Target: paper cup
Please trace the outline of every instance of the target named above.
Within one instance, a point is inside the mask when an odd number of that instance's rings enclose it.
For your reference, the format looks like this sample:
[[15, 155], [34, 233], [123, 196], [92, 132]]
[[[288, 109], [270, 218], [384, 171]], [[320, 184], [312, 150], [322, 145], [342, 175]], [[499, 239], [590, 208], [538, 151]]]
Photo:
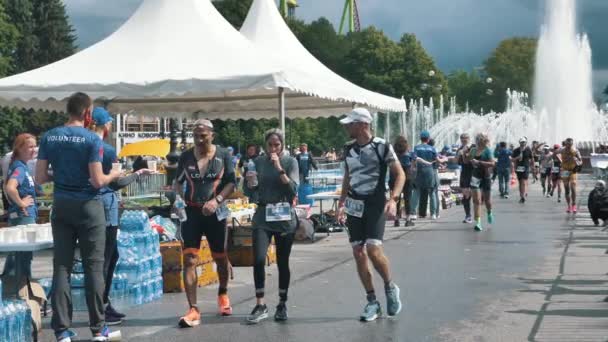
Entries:
[[122, 171], [122, 164], [120, 163], [112, 163], [112, 170]]
[[26, 234], [26, 240], [29, 244], [30, 243], [36, 242], [36, 235], [37, 235], [35, 230], [31, 230], [33, 231], [27, 231]]
[[153, 160], [149, 160], [148, 162], [147, 160], [147, 166], [149, 170], [153, 171], [157, 171], [157, 161]]

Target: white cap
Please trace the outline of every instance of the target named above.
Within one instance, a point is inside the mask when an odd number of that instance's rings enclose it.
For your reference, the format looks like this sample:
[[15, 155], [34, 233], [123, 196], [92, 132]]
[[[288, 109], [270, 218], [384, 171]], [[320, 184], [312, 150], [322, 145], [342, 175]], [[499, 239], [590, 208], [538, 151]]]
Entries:
[[213, 130], [214, 128], [214, 127], [211, 121], [206, 119], [199, 119], [194, 122], [193, 127], [195, 129], [198, 127], [205, 127], [209, 128]]
[[606, 185], [605, 181], [601, 180], [599, 180], [598, 182], [597, 180], [595, 187], [604, 188], [606, 187]]
[[519, 143], [523, 143], [521, 142], [527, 143], [527, 137], [523, 136], [525, 137], [522, 137], [519, 139]]
[[351, 112], [344, 118], [340, 120], [340, 123], [344, 125], [356, 122], [368, 123], [368, 124], [372, 122], [372, 117], [370, 113], [367, 109], [363, 108], [356, 108]]

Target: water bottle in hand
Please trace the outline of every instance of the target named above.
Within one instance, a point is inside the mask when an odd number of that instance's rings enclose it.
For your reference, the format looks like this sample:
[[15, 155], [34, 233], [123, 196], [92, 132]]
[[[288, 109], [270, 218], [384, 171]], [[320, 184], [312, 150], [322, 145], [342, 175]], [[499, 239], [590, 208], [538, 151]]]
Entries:
[[247, 167], [246, 180], [247, 178], [248, 186], [251, 188], [256, 187], [258, 184], [257, 173], [256, 169], [255, 164], [252, 159], [248, 161]]
[[174, 204], [175, 210], [176, 208], [176, 213], [180, 221], [181, 222], [185, 222], [187, 219], [187, 215], [185, 209], [185, 203], [181, 197], [182, 196], [177, 195]]

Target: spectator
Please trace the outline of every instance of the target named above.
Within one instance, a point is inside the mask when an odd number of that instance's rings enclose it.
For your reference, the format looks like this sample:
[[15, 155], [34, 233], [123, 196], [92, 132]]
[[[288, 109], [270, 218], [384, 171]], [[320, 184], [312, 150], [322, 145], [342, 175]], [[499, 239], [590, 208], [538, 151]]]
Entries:
[[[399, 199], [397, 202], [397, 214], [395, 218], [394, 224], [397, 228], [400, 224], [400, 220], [402, 216], [401, 203], [401, 197], [403, 197], [404, 207], [406, 214], [406, 219], [405, 226], [413, 226], [414, 223], [411, 219], [411, 215], [415, 215], [415, 208], [412, 202], [412, 194], [414, 190], [415, 168], [415, 158], [413, 154], [410, 150], [408, 142], [406, 138], [400, 135], [395, 141], [394, 145], [394, 149], [401, 166], [403, 169], [406, 176], [406, 180], [401, 194], [399, 194]], [[395, 180], [394, 175], [390, 173], [389, 180], [389, 188], [393, 188]]]
[[300, 180], [300, 184], [307, 183], [307, 179], [311, 168], [317, 169], [317, 166], [314, 160], [312, 155], [308, 151], [308, 147], [306, 143], [302, 143], [300, 146], [300, 153], [296, 157], [297, 163], [298, 161]]
[[[7, 171], [7, 178], [4, 179], [3, 183], [8, 200], [9, 226], [18, 226], [36, 223], [37, 214], [36, 197], [36, 189], [33, 178], [27, 167], [27, 162], [34, 158], [36, 145], [36, 140], [34, 136], [30, 134], [20, 134], [15, 140], [12, 154], [10, 160], [10, 165]], [[31, 270], [32, 252], [23, 252], [22, 256], [18, 258], [13, 254], [9, 255], [6, 261], [3, 274], [9, 274], [12, 270], [16, 262], [20, 263], [25, 271], [25, 277], [31, 277]], [[22, 279], [18, 279], [18, 284]]]
[[335, 162], [337, 161], [337, 157], [336, 153], [335, 148], [331, 148], [324, 156], [328, 163], [329, 162]]
[[588, 200], [588, 207], [590, 214], [595, 226], [599, 226], [599, 220], [602, 220], [605, 227], [608, 223], [608, 190], [604, 181], [600, 180], [596, 184], [594, 189], [590, 192]]

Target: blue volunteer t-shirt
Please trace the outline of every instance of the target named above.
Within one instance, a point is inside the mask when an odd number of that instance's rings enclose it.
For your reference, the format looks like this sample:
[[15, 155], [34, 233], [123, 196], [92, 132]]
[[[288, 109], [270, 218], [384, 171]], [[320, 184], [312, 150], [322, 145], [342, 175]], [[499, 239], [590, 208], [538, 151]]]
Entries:
[[[103, 151], [102, 168], [104, 175], [109, 175], [112, 169], [112, 164], [118, 161], [116, 150], [114, 147], [104, 142], [103, 143]], [[115, 192], [108, 187], [105, 187], [100, 190], [101, 195], [102, 194]]]
[[[419, 157], [429, 162], [433, 162], [437, 159], [437, 153], [436, 148], [427, 144], [420, 144], [416, 146], [415, 145], [414, 151], [416, 158]], [[429, 167], [429, 165], [418, 163], [418, 167]]]
[[[20, 160], [15, 160], [10, 164], [8, 172], [9, 178], [16, 180], [18, 184], [17, 189], [20, 198], [24, 198], [30, 195], [34, 200], [36, 197], [36, 187], [33, 179], [28, 169], [27, 165]], [[25, 216], [20, 207], [9, 201], [9, 206], [8, 210], [10, 219], [16, 215], [19, 217]], [[35, 204], [27, 208], [28, 217], [37, 218], [37, 208]]]
[[512, 154], [512, 150], [504, 148], [506, 149], [496, 149], [494, 153], [494, 155], [497, 160], [497, 168], [503, 169], [506, 168], [510, 168], [511, 166], [511, 162], [510, 158]]
[[305, 177], [308, 177], [310, 170], [310, 159], [311, 157], [309, 153], [300, 153], [297, 158], [299, 164], [299, 168], [300, 174], [301, 174]]
[[92, 199], [99, 195], [100, 191], [94, 188], [89, 181], [90, 177], [88, 168], [90, 163], [102, 162], [104, 154], [103, 143], [99, 136], [83, 127], [63, 126], [51, 130], [44, 135], [40, 143], [38, 160], [47, 160], [53, 169], [54, 187], [54, 198], [85, 200]]

